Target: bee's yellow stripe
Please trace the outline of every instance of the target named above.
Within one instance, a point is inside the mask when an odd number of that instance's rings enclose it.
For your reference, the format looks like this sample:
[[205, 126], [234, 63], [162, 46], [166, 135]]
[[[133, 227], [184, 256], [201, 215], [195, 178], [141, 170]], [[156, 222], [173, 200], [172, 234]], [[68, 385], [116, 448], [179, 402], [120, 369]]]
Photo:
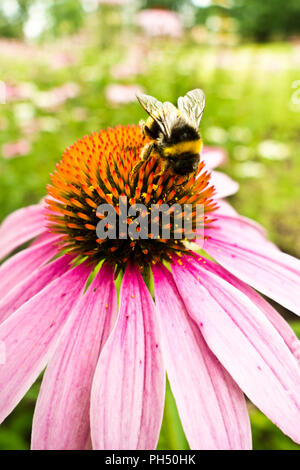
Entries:
[[179, 155], [183, 153], [187, 153], [197, 154], [201, 152], [202, 146], [202, 139], [197, 139], [199, 140], [181, 142], [165, 147], [164, 152], [164, 154], [166, 157], [175, 155]]
[[147, 127], [151, 128], [152, 124], [155, 122], [153, 118], [150, 116], [149, 116], [146, 121], [146, 123], [145, 123]]

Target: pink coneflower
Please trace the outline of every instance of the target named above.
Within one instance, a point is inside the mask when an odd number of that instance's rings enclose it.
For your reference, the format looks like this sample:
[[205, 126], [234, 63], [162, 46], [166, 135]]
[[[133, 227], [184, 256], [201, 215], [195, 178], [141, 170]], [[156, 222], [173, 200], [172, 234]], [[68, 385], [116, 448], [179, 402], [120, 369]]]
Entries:
[[[159, 175], [159, 164], [154, 156], [132, 179], [129, 175], [145, 142], [139, 127], [129, 126], [102, 131], [85, 137], [66, 150], [51, 179], [46, 200], [42, 204], [19, 210], [7, 217], [0, 228], [1, 256], [5, 256], [17, 247], [34, 238], [33, 244], [8, 259], [1, 267], [0, 302], [0, 344], [5, 346], [6, 362], [0, 366], [0, 416], [2, 421], [10, 413], [46, 366], [33, 420], [32, 449], [155, 449], [163, 414], [166, 369], [189, 445], [195, 449], [247, 449], [251, 447], [251, 432], [244, 394], [292, 439], [300, 443], [300, 395], [299, 342], [287, 323], [254, 289], [258, 290], [296, 313], [300, 313], [298, 292], [300, 281], [300, 262], [283, 253], [267, 240], [260, 226], [248, 219], [239, 216], [227, 205], [215, 198], [212, 178], [201, 160], [196, 177], [186, 180], [169, 172]], [[96, 210], [102, 202], [112, 205], [119, 216], [119, 195], [126, 195], [131, 205], [139, 201], [147, 206], [161, 201], [200, 204], [205, 208], [205, 238], [202, 252], [190, 251], [184, 241], [175, 239], [175, 225], [171, 227], [171, 237], [167, 239], [98, 239], [95, 229], [101, 215]], [[116, 271], [123, 275], [118, 303], [114, 277]], [[155, 302], [146, 284], [152, 270], [154, 280]]]

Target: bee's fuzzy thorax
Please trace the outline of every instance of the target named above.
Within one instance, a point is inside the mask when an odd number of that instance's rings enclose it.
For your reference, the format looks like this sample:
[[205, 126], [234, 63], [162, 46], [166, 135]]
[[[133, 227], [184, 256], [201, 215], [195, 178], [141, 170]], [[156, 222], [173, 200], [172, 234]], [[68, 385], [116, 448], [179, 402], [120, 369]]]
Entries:
[[179, 117], [175, 122], [172, 128], [170, 137], [166, 140], [169, 142], [178, 143], [178, 142], [193, 141], [198, 140], [200, 136], [198, 131], [186, 122], [183, 118]]

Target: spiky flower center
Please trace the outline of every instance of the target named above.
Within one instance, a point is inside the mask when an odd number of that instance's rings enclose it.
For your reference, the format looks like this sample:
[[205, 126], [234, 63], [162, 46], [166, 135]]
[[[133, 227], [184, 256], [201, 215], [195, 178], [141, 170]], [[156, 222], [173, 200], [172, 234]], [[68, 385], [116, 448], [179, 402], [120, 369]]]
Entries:
[[[145, 216], [150, 214], [153, 203], [161, 206], [164, 202], [169, 205], [178, 204], [183, 207], [185, 203], [192, 206], [193, 229], [195, 225], [196, 205], [201, 204], [204, 208], [204, 224], [211, 222], [206, 214], [214, 210], [216, 206], [212, 198], [215, 189], [209, 184], [209, 174], [204, 168], [204, 163], [200, 162], [196, 176], [189, 179], [172, 174], [172, 170], [162, 173], [158, 156], [154, 155], [132, 176], [131, 171], [140, 159], [141, 150], [147, 142], [138, 125], [104, 130], [83, 138], [67, 149], [51, 177], [52, 184], [48, 185], [49, 198], [47, 197], [49, 226], [52, 231], [61, 234], [61, 248], [70, 252], [78, 257], [87, 257], [91, 263], [96, 264], [102, 260], [109, 262], [119, 269], [124, 268], [127, 262], [132, 260], [142, 268], [158, 261], [171, 260], [174, 253], [180, 255], [187, 250], [185, 243], [187, 234], [178, 240], [178, 231], [182, 230], [182, 224], [177, 224], [174, 216], [169, 225], [170, 235], [167, 239], [160, 237], [154, 240], [149, 219], [148, 237], [144, 239], [120, 238], [98, 237], [96, 228], [103, 215], [98, 208], [103, 204], [108, 204], [114, 208], [117, 227], [120, 219], [120, 198], [126, 199], [129, 205], [143, 204], [146, 208]], [[135, 221], [133, 216], [127, 216], [126, 221], [128, 226]], [[162, 225], [162, 220], [158, 219], [158, 223]]]

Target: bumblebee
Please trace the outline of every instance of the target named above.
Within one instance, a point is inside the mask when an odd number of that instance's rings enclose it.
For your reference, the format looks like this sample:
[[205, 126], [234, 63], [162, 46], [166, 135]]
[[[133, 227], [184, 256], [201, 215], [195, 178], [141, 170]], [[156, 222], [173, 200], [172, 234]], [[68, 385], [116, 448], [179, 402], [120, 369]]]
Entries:
[[135, 166], [132, 171], [133, 176], [143, 164], [153, 155], [157, 155], [160, 161], [161, 170], [158, 176], [171, 169], [172, 173], [179, 176], [187, 176], [197, 170], [200, 158], [200, 153], [202, 146], [202, 142], [199, 132], [199, 126], [204, 111], [205, 103], [205, 96], [203, 90], [196, 89], [188, 92], [184, 97], [179, 97], [177, 107], [169, 102], [162, 103], [152, 96], [141, 94], [137, 94], [137, 99], [149, 116], [146, 121], [141, 123], [143, 134], [151, 140], [143, 148], [141, 154], [141, 160]]

